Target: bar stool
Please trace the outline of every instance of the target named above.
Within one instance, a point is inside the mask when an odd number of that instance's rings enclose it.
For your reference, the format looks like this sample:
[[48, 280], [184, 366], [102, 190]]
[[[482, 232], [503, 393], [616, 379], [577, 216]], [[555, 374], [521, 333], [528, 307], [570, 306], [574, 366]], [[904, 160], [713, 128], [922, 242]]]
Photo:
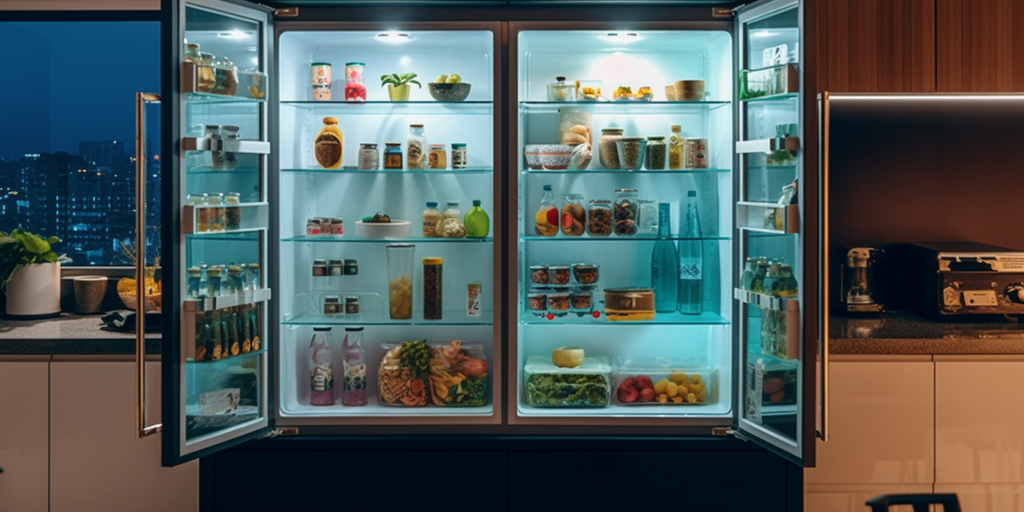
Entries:
[[901, 505], [912, 505], [914, 512], [928, 512], [930, 504], [942, 504], [944, 512], [961, 512], [958, 499], [956, 494], [886, 494], [874, 497], [868, 500], [865, 504], [871, 507], [872, 512], [886, 512], [890, 506]]

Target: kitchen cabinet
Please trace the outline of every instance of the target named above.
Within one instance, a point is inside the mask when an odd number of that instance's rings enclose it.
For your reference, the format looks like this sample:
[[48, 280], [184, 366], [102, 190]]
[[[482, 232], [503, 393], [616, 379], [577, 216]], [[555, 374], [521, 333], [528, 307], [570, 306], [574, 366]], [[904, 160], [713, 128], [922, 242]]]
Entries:
[[931, 92], [936, 91], [935, 30], [936, 10], [935, 0], [831, 0], [818, 3], [819, 19], [823, 21], [818, 38], [820, 64], [825, 69], [819, 73], [819, 91], [862, 92]]
[[989, 0], [979, 1], [957, 0], [936, 0], [936, 54], [937, 92], [1007, 92], [1024, 90], [1024, 4], [1016, 0]]
[[0, 467], [4, 471], [0, 476], [0, 510], [26, 512], [48, 512], [48, 460], [49, 456], [48, 433], [49, 414], [48, 405], [48, 360], [0, 362], [0, 417]]

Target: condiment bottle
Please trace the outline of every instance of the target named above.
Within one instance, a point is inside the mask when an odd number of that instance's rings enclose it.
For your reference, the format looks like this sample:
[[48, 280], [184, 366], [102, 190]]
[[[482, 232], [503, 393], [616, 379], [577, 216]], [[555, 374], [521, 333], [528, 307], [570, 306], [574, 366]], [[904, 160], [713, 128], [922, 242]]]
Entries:
[[319, 132], [315, 140], [315, 154], [317, 162], [324, 168], [331, 169], [338, 169], [341, 165], [343, 154], [343, 133], [337, 125], [339, 119], [329, 116], [323, 118], [324, 126]]
[[669, 139], [668, 157], [668, 168], [671, 170], [679, 170], [683, 169], [683, 161], [685, 140], [681, 134], [681, 125], [672, 125], [671, 130], [672, 134]]
[[423, 212], [422, 219], [422, 232], [424, 237], [437, 237], [436, 228], [442, 217], [441, 212], [437, 209], [438, 203], [431, 201], [426, 203], [426, 208]]
[[477, 199], [473, 200], [473, 207], [469, 210], [465, 216], [464, 223], [466, 230], [466, 238], [485, 238], [489, 232], [489, 215], [480, 207], [481, 201]]
[[403, 155], [401, 147], [401, 143], [395, 142], [385, 142], [384, 159], [384, 169], [403, 169]]
[[367, 404], [366, 391], [366, 365], [364, 361], [364, 351], [361, 345], [363, 340], [363, 326], [354, 326], [345, 328], [346, 332], [343, 342], [343, 358], [344, 384], [342, 398], [342, 404], [346, 406], [363, 406]]
[[406, 153], [407, 169], [423, 169], [427, 168], [428, 158], [427, 151], [428, 147], [423, 124], [410, 124], [409, 136], [407, 142]]
[[428, 159], [429, 168], [434, 169], [447, 169], [447, 162], [446, 149], [444, 144], [429, 144], [430, 149]]
[[333, 405], [335, 401], [333, 386], [333, 357], [330, 345], [330, 327], [314, 327], [314, 335], [311, 341], [309, 350], [310, 366], [310, 405], [325, 406]]
[[554, 237], [559, 231], [559, 211], [553, 200], [551, 185], [543, 185], [543, 194], [538, 206], [535, 216], [535, 232], [537, 236]]
[[424, 308], [424, 319], [433, 320], [438, 320], [442, 319], [442, 278], [443, 258], [423, 258]]

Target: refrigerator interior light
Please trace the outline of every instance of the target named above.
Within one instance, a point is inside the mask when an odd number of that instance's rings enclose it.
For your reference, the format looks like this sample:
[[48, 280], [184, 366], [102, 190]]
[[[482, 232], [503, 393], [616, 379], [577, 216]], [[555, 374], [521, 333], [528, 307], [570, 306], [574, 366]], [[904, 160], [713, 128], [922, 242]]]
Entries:
[[376, 40], [391, 44], [401, 44], [412, 40], [413, 39], [409, 33], [394, 31], [387, 31], [376, 34]]
[[780, 33], [769, 30], [758, 30], [751, 33], [751, 37], [760, 38], [766, 38], [776, 36]]
[[641, 40], [641, 36], [635, 32], [610, 32], [602, 36], [600, 38], [610, 42], [623, 43], [630, 43]]
[[244, 32], [238, 29], [234, 29], [228, 32], [221, 32], [217, 33], [217, 36], [222, 38], [237, 39], [243, 39], [251, 36], [255, 33], [251, 32]]

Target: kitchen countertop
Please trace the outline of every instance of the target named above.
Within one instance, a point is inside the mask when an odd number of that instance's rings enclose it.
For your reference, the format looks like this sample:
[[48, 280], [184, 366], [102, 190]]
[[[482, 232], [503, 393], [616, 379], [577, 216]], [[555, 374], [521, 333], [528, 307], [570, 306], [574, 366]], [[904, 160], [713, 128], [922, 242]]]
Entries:
[[[13, 354], [40, 355], [71, 354], [95, 354], [102, 355], [135, 353], [135, 336], [133, 332], [116, 331], [105, 326], [101, 319], [101, 315], [79, 316], [63, 312], [59, 317], [36, 320], [18, 320], [0, 317], [0, 355]], [[161, 348], [161, 333], [146, 333], [146, 354], [159, 355]]]
[[894, 311], [871, 317], [829, 316], [829, 355], [909, 355], [964, 354], [986, 355], [995, 354], [1024, 354], [1024, 323], [1002, 317], [962, 317], [939, 321], [930, 319], [905, 311]]

